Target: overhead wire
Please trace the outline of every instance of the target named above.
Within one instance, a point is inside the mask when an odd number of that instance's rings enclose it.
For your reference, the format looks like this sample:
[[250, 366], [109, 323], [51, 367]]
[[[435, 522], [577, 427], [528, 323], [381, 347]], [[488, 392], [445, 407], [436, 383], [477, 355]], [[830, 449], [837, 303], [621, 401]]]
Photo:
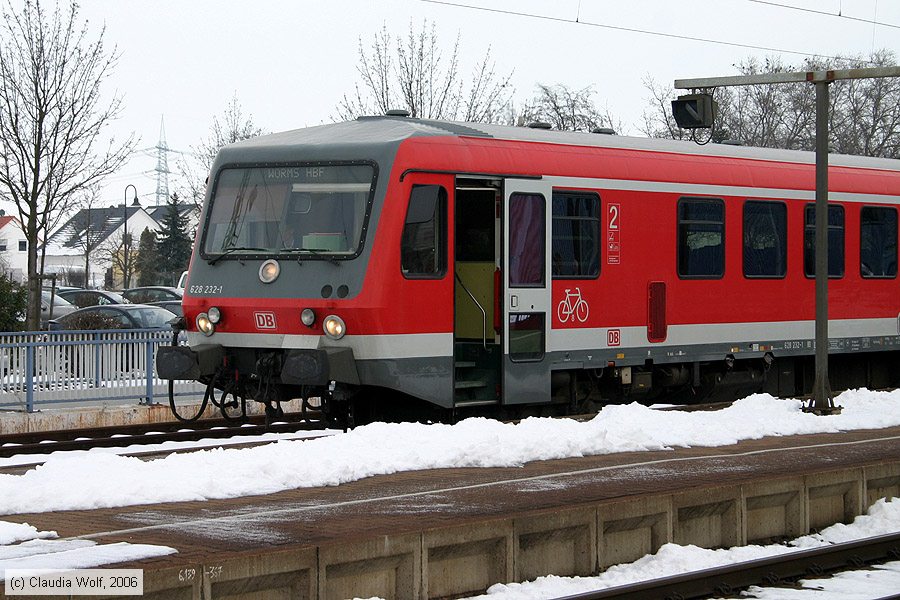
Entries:
[[880, 26], [897, 29], [900, 29], [900, 25], [878, 21], [875, 19], [868, 19], [846, 15], [840, 13], [836, 14], [831, 12], [784, 4], [768, 0], [746, 0], [749, 2], [764, 5], [820, 15], [849, 20], [864, 23], [870, 25]]
[[492, 8], [443, 0], [420, 0], [421, 2], [500, 14], [564, 23], [589, 26], [618, 31], [705, 43], [787, 54], [792, 54], [810, 57], [840, 60], [863, 64], [870, 64], [870, 61], [849, 58], [788, 49], [707, 38], [629, 27], [586, 21], [580, 18], [575, 19], [530, 13], [505, 9]]

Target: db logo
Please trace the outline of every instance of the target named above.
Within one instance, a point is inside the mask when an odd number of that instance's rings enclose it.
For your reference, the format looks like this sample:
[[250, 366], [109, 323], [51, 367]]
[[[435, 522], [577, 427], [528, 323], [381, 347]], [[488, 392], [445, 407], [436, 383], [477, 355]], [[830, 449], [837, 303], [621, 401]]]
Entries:
[[275, 314], [271, 312], [255, 312], [254, 315], [257, 329], [276, 329], [276, 323]]
[[608, 332], [608, 346], [619, 346], [621, 342], [621, 335], [620, 330], [616, 329], [609, 329]]

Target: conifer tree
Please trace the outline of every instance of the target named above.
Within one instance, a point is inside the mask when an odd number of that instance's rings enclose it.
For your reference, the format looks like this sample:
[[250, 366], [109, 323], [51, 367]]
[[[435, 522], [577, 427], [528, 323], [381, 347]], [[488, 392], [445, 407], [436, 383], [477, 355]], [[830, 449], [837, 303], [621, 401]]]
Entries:
[[188, 232], [188, 218], [180, 213], [177, 193], [173, 194], [167, 203], [167, 209], [162, 221], [158, 235], [156, 249], [157, 248], [160, 279], [165, 285], [176, 285], [181, 272], [187, 269], [191, 254], [192, 240]]
[[135, 260], [135, 267], [138, 272], [138, 286], [160, 285], [160, 275], [159, 268], [160, 264], [157, 246], [157, 237], [155, 232], [148, 228], [141, 233], [137, 256]]

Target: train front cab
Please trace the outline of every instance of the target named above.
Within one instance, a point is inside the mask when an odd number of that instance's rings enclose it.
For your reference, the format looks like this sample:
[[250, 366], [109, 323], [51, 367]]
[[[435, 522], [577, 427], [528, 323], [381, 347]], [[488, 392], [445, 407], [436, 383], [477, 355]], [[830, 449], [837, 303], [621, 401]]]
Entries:
[[[430, 178], [423, 173], [412, 182], [401, 249], [401, 269], [408, 280], [417, 276], [409, 272], [415, 263], [417, 239], [431, 239], [431, 234], [418, 230], [430, 215], [433, 202], [423, 198], [445, 194], [448, 200], [448, 238], [445, 243], [452, 258], [444, 272], [453, 282], [453, 333], [452, 406], [461, 409], [518, 404], [540, 405], [551, 402], [551, 377], [548, 343], [551, 320], [550, 234], [550, 185], [540, 179]], [[434, 255], [442, 252], [438, 225], [426, 225], [434, 234]], [[427, 195], [424, 188], [430, 188], [434, 191]]]

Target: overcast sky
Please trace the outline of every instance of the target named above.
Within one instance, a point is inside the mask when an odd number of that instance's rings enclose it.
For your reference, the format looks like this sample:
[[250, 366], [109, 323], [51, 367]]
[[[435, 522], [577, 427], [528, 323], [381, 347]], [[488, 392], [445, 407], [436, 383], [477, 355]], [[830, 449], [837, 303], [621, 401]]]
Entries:
[[[222, 113], [235, 93], [244, 111], [266, 131], [281, 131], [333, 121], [337, 104], [356, 84], [359, 41], [368, 47], [382, 25], [397, 36], [426, 19], [435, 23], [440, 42], [449, 50], [459, 33], [462, 71], [467, 73], [490, 47], [499, 72], [514, 71], [515, 96], [519, 103], [531, 97], [536, 83], [563, 84], [575, 88], [594, 86], [597, 102], [626, 124], [626, 131], [634, 134], [648, 95], [641, 82], [646, 76], [670, 84], [674, 79], [736, 74], [733, 65], [751, 56], [763, 58], [782, 50], [825, 55], [867, 55], [874, 49], [890, 49], [900, 54], [900, 0], [681, 0], [631, 0], [627, 2], [599, 0], [454, 0], [439, 3], [420, 0], [322, 0], [315, 2], [280, 0], [83, 0], [81, 14], [97, 30], [105, 24], [105, 43], [116, 46], [122, 57], [104, 91], [124, 96], [124, 111], [113, 127], [119, 137], [134, 131], [141, 139], [139, 149], [157, 145], [162, 116], [168, 145], [174, 150], [189, 151], [208, 136], [213, 117]], [[101, 203], [121, 203], [126, 184], [135, 184], [145, 205], [154, 201], [156, 158], [139, 152], [121, 173], [108, 179]], [[805, 55], [784, 53], [779, 56], [788, 63], [800, 63]], [[740, 44], [748, 47], [676, 38], [671, 35]], [[831, 12], [833, 16], [792, 9], [788, 6]], [[170, 154], [169, 168], [176, 171], [176, 155]], [[509, 11], [546, 17], [538, 18], [497, 11]], [[175, 191], [178, 184], [174, 174], [169, 186]]]

